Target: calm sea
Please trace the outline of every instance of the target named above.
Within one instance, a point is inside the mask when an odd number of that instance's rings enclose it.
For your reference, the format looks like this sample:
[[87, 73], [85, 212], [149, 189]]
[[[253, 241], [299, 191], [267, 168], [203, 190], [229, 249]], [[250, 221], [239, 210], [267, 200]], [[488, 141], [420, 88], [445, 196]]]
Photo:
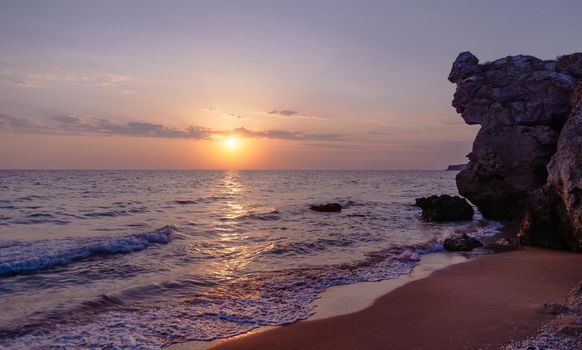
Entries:
[[[477, 217], [475, 221], [452, 224], [433, 224], [420, 220], [420, 210], [413, 205], [416, 197], [434, 194], [457, 194], [454, 179], [456, 172], [435, 171], [26, 171], [0, 171], [0, 348], [30, 349], [51, 347], [74, 348], [120, 348], [127, 347], [154, 348], [189, 340], [207, 340], [239, 334], [260, 326], [283, 324], [309, 317], [313, 312], [312, 301], [326, 288], [334, 285], [394, 278], [409, 272], [418, 262], [420, 254], [441, 249], [438, 243], [454, 230], [463, 230], [477, 236], [491, 233], [500, 226]], [[338, 201], [345, 207], [341, 213], [322, 213], [310, 211], [309, 204]]]

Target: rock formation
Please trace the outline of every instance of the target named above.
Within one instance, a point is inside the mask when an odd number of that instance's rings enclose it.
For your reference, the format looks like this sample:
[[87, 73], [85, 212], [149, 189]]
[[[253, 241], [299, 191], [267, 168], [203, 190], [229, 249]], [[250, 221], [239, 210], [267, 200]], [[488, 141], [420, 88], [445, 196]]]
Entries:
[[[572, 97], [574, 107], [560, 135], [557, 149], [548, 166], [549, 174], [547, 184], [532, 194], [520, 231], [520, 235], [524, 243], [533, 244], [554, 248], [563, 249], [582, 250], [582, 83]], [[580, 69], [579, 73], [582, 69], [582, 53], [578, 60]]]
[[460, 193], [477, 205], [485, 217], [508, 220], [522, 220], [519, 234], [523, 243], [561, 249], [582, 250], [582, 53], [561, 56], [554, 60], [544, 61], [531, 56], [510, 56], [490, 63], [480, 64], [477, 58], [467, 51], [458, 55], [448, 79], [458, 86], [452, 103], [467, 124], [480, 124], [481, 128], [475, 139], [467, 168], [457, 175], [457, 185]]
[[468, 51], [460, 54], [454, 63], [448, 79], [457, 85], [453, 105], [468, 125], [480, 124], [481, 128], [475, 139], [467, 168], [459, 173], [456, 178], [459, 192], [477, 206], [485, 217], [506, 220], [518, 220], [522, 217], [531, 192], [545, 184], [548, 176], [546, 167], [556, 149], [560, 132], [571, 111], [570, 98], [582, 76], [582, 54], [575, 54], [561, 57], [557, 60], [546, 61], [530, 56], [511, 56], [480, 65], [477, 58]]
[[457, 196], [442, 195], [440, 196], [434, 196], [418, 198], [416, 199], [415, 204], [422, 209], [422, 217], [427, 220], [432, 221], [456, 221], [471, 220], [474, 214], [474, 210], [466, 200]]

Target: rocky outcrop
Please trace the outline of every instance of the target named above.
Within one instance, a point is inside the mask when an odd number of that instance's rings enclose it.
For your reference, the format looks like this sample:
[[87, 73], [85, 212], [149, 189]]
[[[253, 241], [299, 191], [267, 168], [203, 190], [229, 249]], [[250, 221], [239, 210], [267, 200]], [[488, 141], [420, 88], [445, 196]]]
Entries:
[[446, 170], [450, 171], [461, 170], [465, 170], [467, 166], [467, 164], [456, 164], [452, 165], [449, 165]]
[[456, 221], [471, 220], [474, 214], [474, 210], [466, 200], [457, 196], [442, 195], [440, 196], [434, 196], [418, 198], [416, 199], [415, 204], [422, 209], [422, 217], [427, 220], [432, 221]]
[[[582, 83], [572, 97], [574, 107], [559, 137], [557, 151], [548, 165], [548, 177], [547, 184], [532, 194], [520, 231], [520, 237], [524, 243], [562, 249], [568, 249], [582, 251]], [[571, 70], [576, 73], [582, 73], [582, 55], [578, 55], [578, 59], [573, 61], [579, 63], [579, 70]]]
[[459, 192], [477, 206], [485, 217], [506, 220], [520, 220], [529, 200], [530, 193], [545, 184], [548, 176], [546, 167], [556, 149], [560, 133], [572, 108], [570, 98], [582, 75], [582, 54], [563, 56], [556, 60], [546, 61], [530, 56], [510, 56], [489, 63], [479, 64], [479, 60], [468, 51], [460, 54], [454, 63], [448, 79], [457, 85], [453, 105], [467, 124], [477, 124], [481, 125], [470, 154], [467, 168], [459, 173], [456, 179]]
[[475, 248], [482, 247], [481, 242], [474, 238], [470, 237], [466, 234], [456, 234], [444, 240], [444, 248], [448, 251], [469, 251]]
[[321, 212], [339, 212], [343, 209], [342, 208], [341, 204], [337, 203], [325, 203], [327, 204], [310, 205], [310, 209], [314, 211]]

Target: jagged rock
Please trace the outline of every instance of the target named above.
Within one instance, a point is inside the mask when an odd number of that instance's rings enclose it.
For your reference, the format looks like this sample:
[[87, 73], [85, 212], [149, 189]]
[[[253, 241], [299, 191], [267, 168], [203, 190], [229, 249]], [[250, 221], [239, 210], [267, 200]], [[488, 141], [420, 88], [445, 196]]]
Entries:
[[321, 212], [339, 212], [343, 209], [342, 208], [341, 204], [337, 203], [325, 203], [327, 204], [314, 205], [310, 205], [310, 209], [314, 211]]
[[530, 193], [544, 184], [547, 178], [546, 166], [556, 150], [559, 134], [571, 110], [570, 98], [578, 82], [582, 59], [579, 54], [563, 56], [556, 61], [546, 61], [530, 56], [511, 56], [480, 65], [477, 58], [467, 51], [460, 54], [454, 63], [449, 77], [450, 81], [457, 84], [453, 105], [467, 124], [480, 124], [481, 128], [475, 140], [467, 168], [457, 175], [457, 186], [461, 195], [467, 198], [479, 208], [485, 217], [508, 220], [519, 220], [527, 204]]
[[456, 196], [443, 195], [439, 196], [434, 196], [419, 198], [416, 199], [415, 204], [422, 209], [422, 218], [432, 221], [454, 221], [471, 220], [474, 214], [474, 210], [468, 202], [463, 198]]
[[444, 240], [444, 248], [449, 251], [469, 251], [475, 248], [484, 246], [477, 239], [470, 237], [466, 234], [456, 234]]
[[[574, 108], [560, 135], [557, 149], [548, 166], [548, 177], [547, 184], [534, 192], [528, 205], [520, 231], [521, 242], [553, 248], [577, 250], [582, 250], [582, 83], [573, 96]], [[578, 61], [582, 66], [582, 56]]]

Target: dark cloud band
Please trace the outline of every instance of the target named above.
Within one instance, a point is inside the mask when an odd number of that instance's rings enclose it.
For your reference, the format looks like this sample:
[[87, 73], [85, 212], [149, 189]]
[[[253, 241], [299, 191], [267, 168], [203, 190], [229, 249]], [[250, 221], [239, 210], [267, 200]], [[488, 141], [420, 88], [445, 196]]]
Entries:
[[32, 133], [76, 135], [92, 134], [126, 136], [193, 139], [200, 140], [209, 140], [216, 136], [234, 135], [244, 138], [257, 138], [290, 140], [333, 141], [342, 139], [338, 134], [306, 134], [299, 132], [279, 130], [253, 130], [242, 127], [232, 130], [217, 130], [196, 126], [190, 126], [186, 128], [176, 128], [154, 123], [136, 121], [120, 123], [103, 118], [82, 117], [73, 115], [55, 115], [36, 120], [11, 116], [0, 114], [0, 130], [25, 133]]

